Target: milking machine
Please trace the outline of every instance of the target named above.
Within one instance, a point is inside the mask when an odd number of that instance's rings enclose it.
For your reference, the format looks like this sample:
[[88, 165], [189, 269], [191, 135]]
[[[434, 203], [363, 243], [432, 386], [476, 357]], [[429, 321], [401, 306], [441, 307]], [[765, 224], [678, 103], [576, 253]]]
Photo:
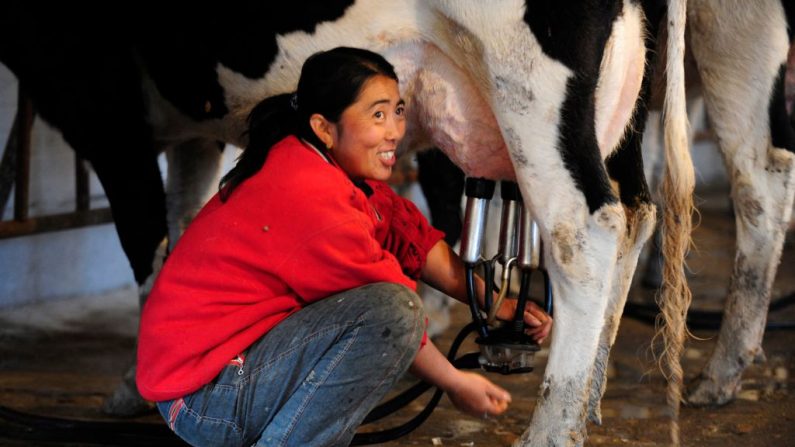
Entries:
[[[523, 206], [521, 195], [517, 185], [511, 182], [501, 182], [502, 209], [498, 253], [491, 259], [483, 258], [483, 243], [489, 206], [495, 189], [495, 181], [470, 177], [466, 182], [466, 206], [460, 254], [465, 266], [467, 295], [472, 321], [459, 332], [450, 348], [447, 358], [458, 368], [478, 369], [505, 374], [527, 373], [533, 371], [535, 354], [541, 349], [526, 332], [524, 313], [529, 298], [531, 277], [534, 272], [541, 271], [544, 282], [544, 306], [547, 313], [552, 314], [552, 293], [549, 278], [541, 263], [541, 242], [538, 228], [529, 210]], [[0, 406], [0, 418], [17, 427], [16, 438], [23, 439], [55, 440], [110, 445], [185, 445], [164, 424], [93, 422], [51, 418], [23, 414]], [[362, 445], [386, 442], [408, 434], [428, 418], [441, 398], [442, 391], [437, 389], [424, 409], [411, 420], [397, 427], [382, 431], [356, 434], [351, 445]], [[379, 420], [402, 408], [431, 388], [430, 384], [421, 382], [373, 409], [364, 420], [363, 425]], [[504, 321], [497, 318], [497, 313], [509, 295], [512, 273], [516, 267], [521, 275], [520, 287], [514, 313]], [[473, 331], [480, 351], [457, 356], [458, 348]], [[475, 272], [482, 268], [484, 296], [480, 303]], [[500, 271], [499, 285], [495, 287], [495, 279], [498, 266]]]
[[[524, 207], [518, 186], [512, 182], [501, 182], [502, 209], [498, 253], [491, 259], [484, 259], [482, 255], [483, 238], [488, 208], [494, 189], [494, 182], [486, 179], [468, 178], [466, 186], [467, 201], [461, 247], [461, 257], [465, 265], [469, 305], [472, 318], [477, 328], [478, 337], [476, 341], [480, 348], [479, 363], [484, 370], [506, 374], [532, 372], [535, 353], [539, 351], [539, 347], [525, 331], [524, 314], [530, 290], [531, 273], [540, 269], [541, 247], [538, 227], [528, 209]], [[512, 267], [518, 266], [521, 273], [520, 291], [512, 318], [504, 322], [498, 321], [496, 317], [510, 288]], [[482, 311], [478, 299], [475, 281], [475, 270], [482, 265], [485, 284]], [[548, 275], [543, 271], [545, 282], [545, 308], [551, 314], [552, 296]], [[496, 301], [493, 300], [496, 263], [501, 265], [501, 279]]]

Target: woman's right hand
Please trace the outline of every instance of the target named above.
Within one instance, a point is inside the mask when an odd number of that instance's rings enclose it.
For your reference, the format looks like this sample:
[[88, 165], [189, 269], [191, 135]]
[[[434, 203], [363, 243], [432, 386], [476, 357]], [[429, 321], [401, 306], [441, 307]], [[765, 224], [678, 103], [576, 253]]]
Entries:
[[468, 372], [460, 371], [453, 385], [446, 390], [450, 399], [456, 408], [463, 412], [475, 417], [481, 418], [498, 415], [505, 411], [511, 401], [511, 395], [506, 391], [479, 374]]

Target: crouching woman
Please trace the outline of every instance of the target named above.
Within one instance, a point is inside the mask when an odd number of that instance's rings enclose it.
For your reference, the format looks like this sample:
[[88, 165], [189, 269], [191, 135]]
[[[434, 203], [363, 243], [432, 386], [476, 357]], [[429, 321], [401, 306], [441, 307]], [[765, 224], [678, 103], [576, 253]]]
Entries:
[[[464, 267], [457, 256], [411, 203], [398, 196], [385, 184], [396, 161], [395, 150], [405, 131], [405, 109], [393, 67], [378, 54], [358, 49], [338, 48], [310, 56], [303, 66], [296, 93], [269, 97], [254, 108], [249, 117], [248, 144], [236, 166], [222, 180], [220, 190], [196, 216], [163, 266], [141, 315], [136, 382], [143, 397], [155, 401], [166, 422], [184, 440], [196, 446], [348, 446], [359, 423], [407, 370], [445, 390], [458, 408], [472, 415], [500, 414], [508, 407], [509, 394], [480, 375], [456, 370], [424, 335], [425, 317], [415, 289], [418, 278], [458, 299], [465, 300]], [[544, 340], [552, 320], [535, 306], [529, 306], [525, 316], [537, 340]], [[508, 318], [514, 313], [509, 300], [498, 313]]]

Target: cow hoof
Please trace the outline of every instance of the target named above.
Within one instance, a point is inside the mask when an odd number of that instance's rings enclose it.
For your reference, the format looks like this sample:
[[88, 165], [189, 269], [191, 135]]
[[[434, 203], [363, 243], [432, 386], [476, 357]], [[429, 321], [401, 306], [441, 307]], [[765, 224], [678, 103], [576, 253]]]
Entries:
[[131, 367], [126, 373], [121, 384], [116, 389], [103, 403], [102, 410], [105, 414], [116, 417], [131, 417], [140, 415], [149, 412], [154, 409], [154, 404], [147, 401], [139, 394], [135, 381], [135, 367]]
[[514, 442], [513, 447], [533, 447], [537, 446], [558, 447], [583, 447], [585, 443], [586, 435], [584, 431], [573, 431], [564, 436], [554, 436], [549, 433], [534, 433], [531, 437], [523, 436]]
[[739, 387], [735, 385], [721, 385], [712, 380], [700, 376], [691, 382], [688, 387], [685, 402], [688, 406], [697, 407], [715, 407], [724, 405], [731, 402], [735, 399]]

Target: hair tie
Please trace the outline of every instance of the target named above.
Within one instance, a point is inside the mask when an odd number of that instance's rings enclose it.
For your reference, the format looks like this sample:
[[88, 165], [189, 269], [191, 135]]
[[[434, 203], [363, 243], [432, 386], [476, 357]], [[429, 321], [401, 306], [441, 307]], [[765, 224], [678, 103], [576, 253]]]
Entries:
[[290, 104], [293, 110], [296, 111], [298, 110], [298, 97], [297, 93], [293, 93], [290, 98]]

